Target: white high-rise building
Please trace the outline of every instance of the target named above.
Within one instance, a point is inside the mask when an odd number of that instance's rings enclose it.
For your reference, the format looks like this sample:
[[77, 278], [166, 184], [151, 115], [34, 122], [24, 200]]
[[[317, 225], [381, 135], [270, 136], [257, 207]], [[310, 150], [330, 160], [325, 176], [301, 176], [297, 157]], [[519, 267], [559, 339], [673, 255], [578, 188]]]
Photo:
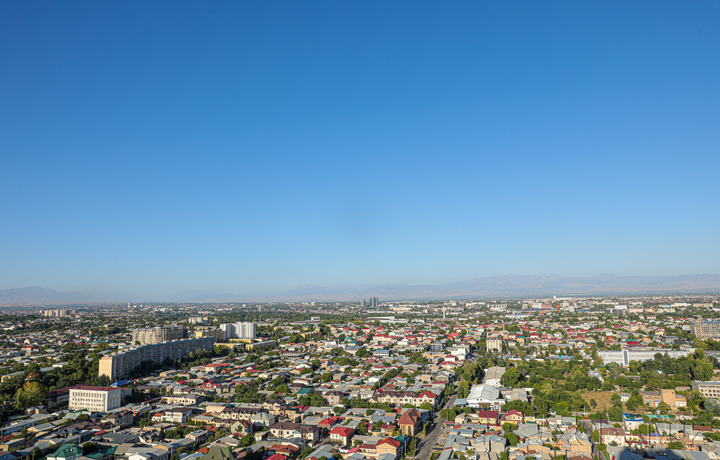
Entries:
[[248, 322], [239, 322], [237, 323], [229, 323], [221, 324], [220, 327], [222, 334], [223, 340], [236, 339], [256, 339], [256, 323]]

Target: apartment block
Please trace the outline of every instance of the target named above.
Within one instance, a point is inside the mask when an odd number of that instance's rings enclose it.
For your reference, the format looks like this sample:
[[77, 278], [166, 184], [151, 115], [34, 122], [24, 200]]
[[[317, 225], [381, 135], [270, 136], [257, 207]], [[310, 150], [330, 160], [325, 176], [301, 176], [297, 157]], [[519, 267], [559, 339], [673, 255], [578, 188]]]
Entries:
[[106, 375], [113, 381], [126, 377], [144, 361], [151, 361], [154, 363], [160, 363], [166, 359], [174, 360], [187, 357], [191, 352], [195, 352], [199, 350], [209, 350], [214, 346], [215, 340], [211, 337], [201, 338], [179, 340], [143, 346], [105, 356], [100, 360], [99, 369], [99, 375]]
[[486, 351], [493, 351], [501, 354], [503, 347], [503, 341], [502, 337], [490, 337], [486, 339]]
[[691, 325], [692, 331], [697, 337], [706, 338], [716, 339], [720, 339], [720, 321], [696, 321]]
[[54, 309], [50, 310], [44, 310], [43, 312], [43, 316], [48, 317], [61, 317], [68, 316], [72, 314], [72, 310], [68, 309]]
[[211, 337], [215, 339], [215, 342], [219, 342], [222, 341], [222, 330], [217, 328], [204, 328], [195, 331], [195, 338], [204, 338]]
[[256, 339], [256, 323], [248, 322], [239, 322], [237, 323], [229, 323], [221, 324], [220, 328], [222, 332], [222, 340], [237, 339]]
[[176, 340], [180, 340], [186, 338], [186, 331], [184, 327], [155, 327], [149, 328], [132, 329], [132, 344], [143, 345], [156, 344]]

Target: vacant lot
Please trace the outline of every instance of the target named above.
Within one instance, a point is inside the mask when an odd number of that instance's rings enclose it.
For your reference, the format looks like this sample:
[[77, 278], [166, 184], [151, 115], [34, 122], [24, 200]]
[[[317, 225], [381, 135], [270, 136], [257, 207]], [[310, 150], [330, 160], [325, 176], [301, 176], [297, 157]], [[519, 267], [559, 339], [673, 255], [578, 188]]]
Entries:
[[[590, 392], [586, 391], [580, 393], [581, 397], [588, 402], [588, 412], [592, 411], [593, 412], [602, 409], [607, 409], [612, 407], [612, 403], [611, 398], [615, 392], [609, 391], [604, 392], [602, 391], [592, 391]], [[593, 410], [590, 409], [590, 405], [589, 403], [591, 399], [595, 400], [597, 404], [596, 408]]]

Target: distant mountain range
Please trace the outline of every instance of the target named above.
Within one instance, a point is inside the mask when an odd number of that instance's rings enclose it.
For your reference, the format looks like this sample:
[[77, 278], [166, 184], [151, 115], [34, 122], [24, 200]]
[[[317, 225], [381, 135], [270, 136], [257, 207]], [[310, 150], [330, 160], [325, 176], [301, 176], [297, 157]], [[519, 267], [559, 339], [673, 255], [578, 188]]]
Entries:
[[[454, 299], [465, 298], [514, 298], [556, 296], [654, 295], [665, 294], [720, 294], [720, 275], [704, 274], [703, 275], [657, 276], [626, 276], [602, 275], [595, 277], [577, 277], [502, 275], [434, 285], [416, 285], [392, 284], [323, 286], [304, 284], [280, 291], [241, 294], [219, 293], [204, 291], [188, 295], [179, 295], [164, 299], [147, 299], [148, 302], [183, 302], [192, 303], [215, 302], [316, 301], [357, 301], [361, 298], [376, 297], [385, 300]], [[0, 290], [0, 305], [48, 305], [96, 303], [104, 301], [113, 301], [118, 298], [140, 300], [137, 296], [89, 293], [69, 293], [37, 287]]]
[[31, 305], [54, 304], [91, 303], [101, 301], [101, 297], [93, 294], [73, 292], [69, 293], [33, 286], [34, 287], [16, 288], [0, 290], [0, 305]]

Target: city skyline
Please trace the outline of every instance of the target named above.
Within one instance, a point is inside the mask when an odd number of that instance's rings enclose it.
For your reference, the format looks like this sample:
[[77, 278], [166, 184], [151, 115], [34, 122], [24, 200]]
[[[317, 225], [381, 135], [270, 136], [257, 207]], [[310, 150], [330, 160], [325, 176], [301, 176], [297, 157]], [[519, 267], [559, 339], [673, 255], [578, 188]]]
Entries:
[[571, 277], [720, 274], [716, 174], [720, 166], [720, 9], [715, 1], [680, 5], [668, 2], [606, 3], [434, 4], [280, 4], [72, 3], [6, 3], [0, 6], [0, 57], [6, 69], [2, 88], [0, 200], [0, 289], [38, 286], [68, 292], [130, 292], [153, 299], [179, 291], [272, 292], [300, 285], [435, 285], [507, 274]]

